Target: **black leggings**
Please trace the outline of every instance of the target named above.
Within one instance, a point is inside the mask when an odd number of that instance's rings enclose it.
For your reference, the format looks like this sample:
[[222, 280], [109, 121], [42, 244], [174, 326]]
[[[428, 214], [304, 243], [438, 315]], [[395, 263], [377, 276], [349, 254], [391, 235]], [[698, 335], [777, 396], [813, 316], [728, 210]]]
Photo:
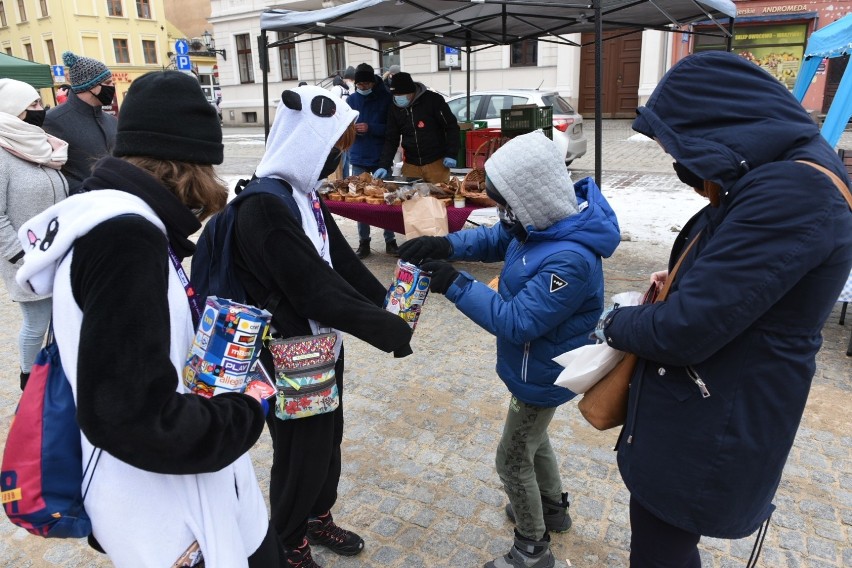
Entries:
[[293, 420], [278, 420], [271, 409], [267, 420], [273, 443], [273, 458], [270, 479], [270, 498], [271, 522], [282, 544], [289, 548], [299, 547], [306, 534], [308, 518], [326, 513], [336, 503], [338, 483], [341, 471], [341, 446], [343, 434], [343, 350], [335, 366], [336, 381], [340, 398], [340, 405], [334, 412]]
[[630, 504], [631, 542], [630, 568], [701, 568], [701, 563], [697, 545], [700, 539], [700, 535], [687, 532], [663, 521], [652, 514], [643, 507], [631, 495]]

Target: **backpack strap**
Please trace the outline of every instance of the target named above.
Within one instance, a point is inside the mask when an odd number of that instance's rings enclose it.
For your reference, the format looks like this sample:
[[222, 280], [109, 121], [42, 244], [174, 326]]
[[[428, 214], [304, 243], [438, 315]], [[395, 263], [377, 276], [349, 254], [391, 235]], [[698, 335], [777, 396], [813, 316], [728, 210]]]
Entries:
[[829, 177], [841, 193], [849, 206], [850, 210], [852, 210], [852, 194], [845, 182], [842, 181], [840, 177], [833, 172], [822, 166], [813, 162], [802, 160], [796, 160], [796, 161], [810, 166], [820, 171]]

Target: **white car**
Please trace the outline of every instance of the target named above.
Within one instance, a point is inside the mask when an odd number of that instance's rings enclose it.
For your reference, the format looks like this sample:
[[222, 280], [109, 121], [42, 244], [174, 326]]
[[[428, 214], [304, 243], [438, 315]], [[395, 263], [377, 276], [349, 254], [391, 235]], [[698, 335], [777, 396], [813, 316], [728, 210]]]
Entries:
[[448, 97], [447, 103], [459, 122], [467, 122], [477, 120], [487, 121], [489, 128], [501, 128], [501, 111], [516, 105], [536, 104], [541, 107], [553, 106], [553, 139], [565, 155], [566, 167], [574, 160], [583, 156], [587, 150], [587, 141], [583, 131], [583, 119], [557, 91], [544, 91], [528, 89], [513, 89], [511, 90], [494, 90], [473, 92], [470, 96], [470, 116], [467, 112], [467, 95], [461, 94]]

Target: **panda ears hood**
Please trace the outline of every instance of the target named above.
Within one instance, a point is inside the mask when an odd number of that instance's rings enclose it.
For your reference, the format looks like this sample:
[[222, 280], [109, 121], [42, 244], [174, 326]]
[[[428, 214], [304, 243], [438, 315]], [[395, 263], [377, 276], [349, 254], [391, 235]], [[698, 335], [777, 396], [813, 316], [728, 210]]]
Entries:
[[286, 180], [293, 188], [306, 193], [314, 189], [319, 183], [318, 178], [331, 149], [358, 115], [344, 100], [333, 99], [330, 92], [320, 87], [309, 85], [283, 91], [266, 145], [266, 150], [256, 171], [257, 177], [274, 177]]

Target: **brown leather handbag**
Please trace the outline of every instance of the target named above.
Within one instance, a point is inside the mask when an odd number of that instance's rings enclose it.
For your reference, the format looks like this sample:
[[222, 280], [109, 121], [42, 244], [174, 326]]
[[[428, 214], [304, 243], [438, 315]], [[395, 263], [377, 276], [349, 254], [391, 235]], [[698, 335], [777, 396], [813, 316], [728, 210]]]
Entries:
[[[634, 373], [638, 360], [637, 354], [626, 353], [621, 361], [608, 373], [587, 391], [579, 402], [578, 407], [583, 417], [595, 428], [602, 431], [623, 425], [626, 419], [630, 381]], [[681, 255], [667, 278], [662, 290], [657, 295], [656, 285], [652, 284], [642, 300], [644, 304], [664, 301], [683, 261], [700, 236], [700, 232], [690, 243]]]

